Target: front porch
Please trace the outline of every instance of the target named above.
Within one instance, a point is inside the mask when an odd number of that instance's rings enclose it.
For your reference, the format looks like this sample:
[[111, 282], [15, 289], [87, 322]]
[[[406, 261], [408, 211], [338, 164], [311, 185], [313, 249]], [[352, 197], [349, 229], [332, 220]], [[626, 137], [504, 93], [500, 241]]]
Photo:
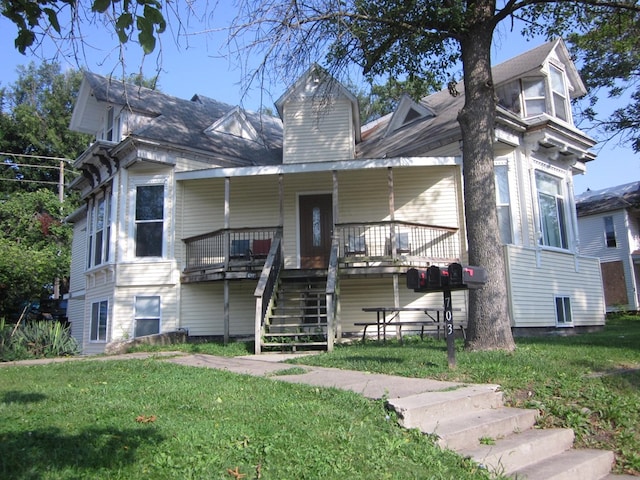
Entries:
[[[334, 225], [331, 249], [327, 255], [327, 261], [334, 256], [340, 276], [404, 273], [408, 268], [444, 264], [459, 260], [460, 244], [456, 228], [400, 221], [380, 221], [378, 222], [344, 223]], [[232, 279], [257, 279], [270, 257], [275, 257], [282, 246], [282, 227], [272, 227], [224, 229], [184, 239], [186, 251], [185, 263], [181, 277], [181, 283], [205, 282]], [[321, 270], [331, 267], [329, 261]]]
[[[285, 257], [283, 249], [283, 229], [279, 227], [224, 229], [184, 239], [186, 257], [181, 279], [183, 284], [223, 281], [227, 293], [229, 280], [248, 280], [257, 281], [254, 293], [256, 303], [255, 316], [256, 354], [266, 348], [290, 349], [303, 348], [325, 348], [331, 351], [335, 338], [340, 338], [339, 300], [340, 280], [345, 278], [392, 277], [395, 295], [398, 289], [398, 277], [413, 267], [423, 268], [433, 264], [446, 264], [459, 260], [460, 242], [457, 228], [400, 221], [380, 221], [335, 224], [326, 264], [317, 269], [285, 268]], [[227, 305], [230, 296], [225, 292], [225, 338], [228, 338], [230, 320]]]

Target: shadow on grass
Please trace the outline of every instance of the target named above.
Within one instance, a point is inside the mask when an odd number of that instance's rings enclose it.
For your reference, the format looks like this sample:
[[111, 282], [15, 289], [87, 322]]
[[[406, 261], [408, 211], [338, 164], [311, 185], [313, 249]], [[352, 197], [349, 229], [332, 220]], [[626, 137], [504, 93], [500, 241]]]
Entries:
[[145, 444], [156, 445], [164, 439], [152, 428], [134, 428], [128, 429], [106, 428], [88, 428], [77, 434], [65, 434], [56, 428], [29, 431], [11, 432], [0, 432], [0, 443], [2, 447], [2, 455], [0, 455], [0, 477], [18, 479], [41, 478], [42, 472], [63, 472], [71, 478], [78, 477], [105, 469], [117, 469], [135, 462], [137, 450]]
[[44, 394], [31, 392], [27, 393], [18, 391], [9, 391], [5, 392], [0, 401], [0, 403], [8, 404], [17, 403], [22, 404], [35, 403], [43, 401], [47, 398]]

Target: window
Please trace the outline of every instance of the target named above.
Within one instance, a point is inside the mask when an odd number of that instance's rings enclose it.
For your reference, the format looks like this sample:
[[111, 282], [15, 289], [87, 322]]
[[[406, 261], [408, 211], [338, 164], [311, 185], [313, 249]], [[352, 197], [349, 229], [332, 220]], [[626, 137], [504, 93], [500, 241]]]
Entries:
[[109, 191], [102, 197], [95, 200], [90, 211], [89, 221], [88, 258], [87, 267], [89, 268], [107, 263], [109, 259], [109, 253], [111, 222], [110, 216], [111, 204], [111, 196]]
[[156, 334], [160, 332], [160, 296], [140, 296], [135, 298], [135, 337], [150, 335]]
[[538, 195], [539, 219], [539, 223], [541, 230], [541, 236], [540, 241], [541, 245], [566, 249], [568, 248], [567, 222], [566, 220], [565, 203], [562, 190], [562, 184], [560, 179], [540, 171], [536, 171], [535, 175]]
[[90, 340], [96, 342], [106, 342], [107, 338], [107, 329], [108, 307], [108, 301], [104, 300], [92, 304]]
[[567, 325], [572, 325], [572, 318], [570, 297], [566, 296], [555, 296], [556, 318], [556, 322], [558, 326]]
[[503, 244], [508, 244], [513, 243], [512, 234], [510, 203], [510, 196], [508, 178], [508, 165], [496, 165], [494, 168], [495, 173], [496, 193], [498, 220], [501, 240]]
[[552, 65], [549, 66], [550, 72], [550, 81], [552, 96], [553, 115], [567, 122], [569, 118], [568, 111], [568, 106], [565, 82], [564, 73], [559, 69]]
[[498, 98], [498, 104], [514, 113], [528, 117], [546, 114], [552, 115], [566, 122], [571, 121], [566, 75], [563, 70], [549, 63], [548, 68], [548, 75], [542, 73], [537, 77], [524, 78], [519, 81], [514, 81], [496, 87], [496, 94]]
[[161, 257], [163, 253], [164, 200], [164, 185], [152, 185], [150, 186], [138, 186], [136, 190], [135, 217], [135, 255], [138, 257]]
[[114, 112], [113, 107], [109, 107], [108, 112], [107, 110], [106, 130], [105, 139], [108, 141], [113, 141], [114, 139], [113, 125], [114, 123]]
[[617, 247], [617, 243], [613, 219], [612, 215], [604, 217], [605, 234], [605, 238], [606, 246], [610, 248], [614, 248]]
[[540, 78], [536, 79], [526, 79], [522, 81], [525, 107], [525, 115], [528, 117], [542, 114], [546, 112], [545, 87], [544, 79]]

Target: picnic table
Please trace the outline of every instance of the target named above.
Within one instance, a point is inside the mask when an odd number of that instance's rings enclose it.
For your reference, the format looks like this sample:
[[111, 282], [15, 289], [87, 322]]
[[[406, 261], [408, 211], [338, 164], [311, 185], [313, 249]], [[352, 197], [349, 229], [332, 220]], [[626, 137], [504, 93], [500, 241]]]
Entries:
[[[425, 327], [435, 326], [437, 331], [437, 338], [440, 339], [440, 327], [442, 326], [440, 313], [446, 310], [442, 307], [362, 307], [363, 312], [376, 312], [376, 322], [357, 322], [353, 324], [356, 326], [364, 326], [363, 335], [363, 341], [365, 340], [368, 327], [373, 326], [377, 327], [377, 337], [379, 341], [382, 333], [383, 341], [386, 341], [386, 327], [397, 327], [400, 340], [402, 340], [402, 327], [407, 326], [420, 327], [420, 336], [423, 340]], [[416, 311], [424, 313], [429, 319], [425, 321], [397, 321], [401, 312], [416, 312]], [[459, 324], [459, 326], [464, 337], [465, 335], [463, 324]], [[460, 308], [456, 308], [452, 311], [460, 311]], [[432, 312], [436, 314], [434, 318]]]

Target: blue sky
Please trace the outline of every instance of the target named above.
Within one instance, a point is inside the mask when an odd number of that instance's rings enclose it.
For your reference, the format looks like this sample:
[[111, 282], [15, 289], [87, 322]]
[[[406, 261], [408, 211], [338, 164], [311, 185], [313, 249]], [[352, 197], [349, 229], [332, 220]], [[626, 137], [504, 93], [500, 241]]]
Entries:
[[[219, 26], [209, 33], [180, 38], [178, 46], [169, 31], [163, 37], [159, 87], [164, 92], [181, 98], [190, 99], [196, 92], [233, 105], [241, 104], [250, 109], [257, 109], [262, 105], [272, 108], [274, 102], [288, 85], [271, 87], [271, 91], [259, 91], [256, 87], [244, 97], [241, 86], [242, 72], [238, 65], [241, 59], [229, 54], [226, 44], [227, 34], [224, 30], [232, 15], [229, 10], [217, 10]], [[595, 146], [598, 157], [587, 165], [587, 174], [574, 177], [574, 188], [577, 195], [587, 189], [596, 190], [640, 180], [640, 155], [634, 154], [631, 148], [618, 146], [615, 140], [607, 144]], [[118, 61], [117, 39], [94, 28], [87, 37], [87, 43], [96, 46], [85, 50], [85, 55], [80, 64], [97, 73], [107, 75], [111, 73], [117, 76], [122, 75], [122, 67]], [[40, 61], [37, 57], [20, 55], [13, 47], [16, 29], [6, 18], [0, 16], [0, 44], [3, 48], [1, 56], [0, 86], [7, 86], [17, 79], [16, 66]], [[518, 32], [499, 27], [494, 40], [493, 63], [498, 63], [539, 45], [543, 40], [526, 42]], [[141, 64], [141, 56], [135, 44], [124, 53], [127, 73], [137, 72]], [[156, 69], [156, 56], [152, 55], [143, 61], [143, 71], [147, 77], [153, 75]], [[616, 103], [606, 100], [601, 108], [610, 111], [616, 107]], [[72, 59], [67, 61], [70, 67], [78, 67], [76, 61]], [[44, 53], [49, 59], [53, 51], [50, 46]], [[64, 56], [58, 58], [64, 65]]]

